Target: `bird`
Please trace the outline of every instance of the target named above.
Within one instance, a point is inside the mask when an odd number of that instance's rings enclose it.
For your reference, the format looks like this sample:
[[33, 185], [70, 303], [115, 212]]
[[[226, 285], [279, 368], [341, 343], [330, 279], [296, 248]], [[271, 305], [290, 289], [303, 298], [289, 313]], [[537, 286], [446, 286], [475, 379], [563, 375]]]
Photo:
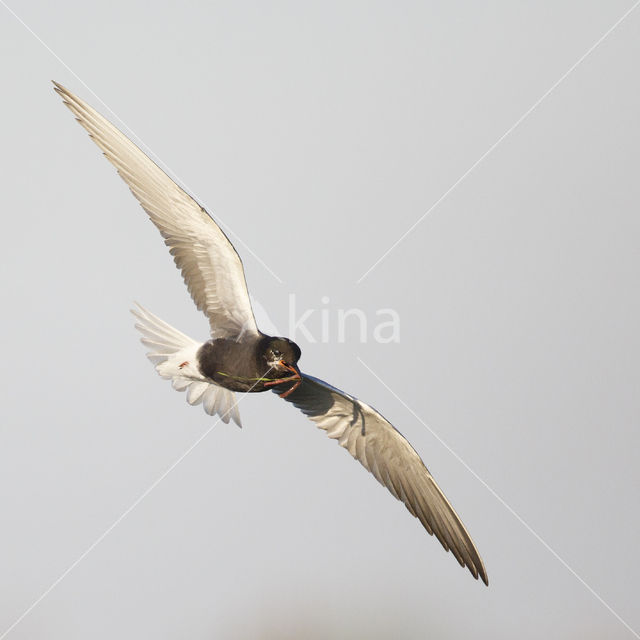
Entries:
[[480, 554], [461, 520], [414, 448], [392, 424], [370, 405], [318, 378], [302, 372], [298, 365], [301, 355], [300, 347], [287, 337], [268, 336], [259, 330], [253, 313], [241, 258], [228, 238], [208, 212], [116, 127], [85, 102], [53, 80], [55, 91], [120, 175], [162, 236], [196, 306], [209, 320], [210, 338], [203, 343], [188, 337], [138, 304], [132, 309], [143, 344], [151, 350], [146, 354], [161, 377], [170, 381], [174, 389], [185, 392], [189, 405], [202, 404], [207, 414], [242, 425], [234, 394], [272, 391], [293, 405], [346, 450], [419, 520], [426, 531], [437, 538], [446, 551], [450, 551], [461, 566], [488, 585], [488, 577]]

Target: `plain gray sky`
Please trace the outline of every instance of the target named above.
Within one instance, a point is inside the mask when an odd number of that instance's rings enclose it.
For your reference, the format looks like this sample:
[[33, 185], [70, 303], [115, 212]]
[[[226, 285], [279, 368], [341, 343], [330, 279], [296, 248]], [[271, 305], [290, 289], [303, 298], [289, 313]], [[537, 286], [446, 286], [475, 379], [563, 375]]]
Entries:
[[[633, 638], [633, 634], [410, 412], [409, 406], [633, 628], [640, 632], [637, 585], [640, 475], [638, 463], [640, 155], [640, 9], [635, 11], [358, 285], [356, 280], [633, 5], [629, 2], [335, 2], [87, 3], [14, 2], [11, 6], [60, 60], [0, 5], [0, 55], [3, 83], [0, 165], [3, 181], [2, 315], [3, 347], [0, 464], [0, 635], [213, 423], [153, 372], [127, 310], [134, 299], [195, 338], [206, 339], [208, 325], [191, 301], [158, 234], [113, 170], [54, 94], [49, 81], [56, 78], [111, 119], [122, 118], [158, 158], [283, 281], [279, 283], [238, 240], [250, 289], [277, 326], [287, 327], [290, 292], [302, 307], [361, 308], [370, 316], [389, 306], [401, 315], [399, 344], [360, 343], [355, 333], [345, 344], [301, 344], [303, 369], [357, 395], [387, 416], [411, 440], [467, 525], [488, 567], [490, 588], [475, 582], [365, 471], [293, 408], [268, 393], [242, 399], [243, 430], [221, 423], [6, 636], [13, 639], [56, 638]], [[397, 397], [358, 361], [358, 356], [380, 376]]]

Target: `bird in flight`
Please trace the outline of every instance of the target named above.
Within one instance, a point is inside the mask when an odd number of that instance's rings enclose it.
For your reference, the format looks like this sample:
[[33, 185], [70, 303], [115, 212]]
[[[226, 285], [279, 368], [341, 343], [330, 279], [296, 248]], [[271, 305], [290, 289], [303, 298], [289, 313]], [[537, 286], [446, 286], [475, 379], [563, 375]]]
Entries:
[[118, 129], [87, 104], [55, 81], [55, 90], [115, 168], [162, 235], [196, 305], [209, 319], [211, 338], [203, 343], [192, 339], [138, 305], [133, 311], [143, 342], [150, 350], [147, 355], [161, 377], [170, 380], [176, 390], [185, 392], [190, 405], [202, 404], [208, 414], [217, 415], [227, 424], [230, 419], [242, 426], [234, 393], [273, 391], [299, 409], [330, 437], [336, 440], [405, 506], [460, 564], [488, 585], [487, 573], [476, 547], [462, 522], [413, 447], [384, 417], [369, 405], [321, 380], [299, 371], [300, 348], [288, 338], [267, 336], [258, 329], [253, 314], [241, 259], [229, 240], [207, 211], [169, 177]]

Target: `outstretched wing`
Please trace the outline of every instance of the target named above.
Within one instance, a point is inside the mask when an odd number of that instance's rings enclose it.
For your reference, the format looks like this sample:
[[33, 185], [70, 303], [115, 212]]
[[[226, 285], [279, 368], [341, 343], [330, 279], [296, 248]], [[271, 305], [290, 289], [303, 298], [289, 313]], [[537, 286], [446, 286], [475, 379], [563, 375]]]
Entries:
[[209, 319], [212, 337], [238, 339], [247, 334], [258, 335], [258, 331], [249, 298], [242, 263], [232, 244], [207, 212], [168, 176], [119, 130], [88, 105], [55, 81], [55, 89], [107, 158], [111, 162], [161, 233], [196, 305]]
[[[460, 519], [417, 453], [408, 442], [383, 416], [366, 404], [321, 380], [305, 374], [301, 385], [286, 398], [333, 438], [369, 471], [397, 498], [403, 502], [411, 514], [418, 518], [428, 533], [436, 536], [446, 550], [452, 552], [462, 567], [466, 566], [475, 578], [480, 577], [488, 585], [487, 575], [478, 551]], [[273, 389], [277, 392], [283, 389]]]

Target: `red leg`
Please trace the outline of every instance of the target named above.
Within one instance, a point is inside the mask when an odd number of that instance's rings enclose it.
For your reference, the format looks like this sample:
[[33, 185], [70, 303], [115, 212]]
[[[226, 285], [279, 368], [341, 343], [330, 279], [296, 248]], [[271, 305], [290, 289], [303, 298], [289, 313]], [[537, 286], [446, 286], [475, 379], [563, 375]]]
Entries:
[[288, 397], [289, 395], [299, 387], [302, 382], [302, 378], [298, 378], [294, 385], [289, 389], [283, 393], [279, 394], [279, 397], [284, 398]]
[[274, 380], [267, 382], [264, 383], [264, 386], [273, 386], [281, 384], [286, 382], [290, 382], [295, 380], [299, 380], [299, 378], [296, 374], [295, 376], [291, 376]]

